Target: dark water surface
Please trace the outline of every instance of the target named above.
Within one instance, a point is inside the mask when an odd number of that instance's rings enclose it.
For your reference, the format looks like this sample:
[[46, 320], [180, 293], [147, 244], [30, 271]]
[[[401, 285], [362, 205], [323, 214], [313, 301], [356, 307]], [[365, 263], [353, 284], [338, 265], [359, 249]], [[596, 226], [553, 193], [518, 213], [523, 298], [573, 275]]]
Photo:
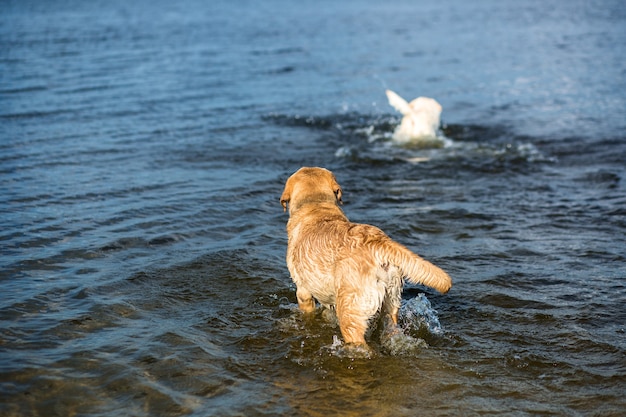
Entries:
[[[169, 416], [342, 415], [349, 416], [512, 415], [619, 416], [626, 408], [626, 69], [626, 9], [622, 1], [476, 1], [420, 2], [154, 1], [2, 1], [0, 5], [0, 414], [4, 416]], [[444, 297], [422, 287], [406, 287], [401, 315], [404, 334], [386, 342], [376, 330], [372, 336], [373, 359], [346, 356], [334, 320], [320, 311], [312, 322], [298, 313], [285, 259], [287, 217], [278, 202], [285, 179], [302, 165], [320, 165], [334, 170], [345, 191], [345, 211], [353, 221], [372, 223], [452, 274], [455, 287]], [[386, 102], [385, 87], [410, 99], [423, 94], [441, 102], [447, 146], [433, 149], [393, 147], [389, 138], [400, 118]]]

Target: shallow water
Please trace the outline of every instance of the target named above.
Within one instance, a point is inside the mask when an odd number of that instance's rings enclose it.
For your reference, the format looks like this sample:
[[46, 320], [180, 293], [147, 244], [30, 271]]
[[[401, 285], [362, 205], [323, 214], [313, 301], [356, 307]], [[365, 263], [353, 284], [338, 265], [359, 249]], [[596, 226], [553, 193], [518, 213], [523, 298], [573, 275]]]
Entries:
[[[4, 2], [0, 16], [0, 353], [0, 410], [2, 415], [247, 415], [622, 415], [626, 382], [626, 140], [623, 110], [626, 106], [626, 12], [620, 1], [566, 2], [362, 2], [294, 4], [287, 2], [188, 2]], [[345, 351], [333, 316], [318, 310], [313, 321], [299, 315], [285, 260], [287, 218], [278, 201], [286, 178], [303, 164], [332, 168], [343, 187], [346, 214], [354, 221], [371, 223], [451, 273], [455, 285], [445, 297], [418, 285], [404, 288], [401, 333], [390, 337], [376, 327], [370, 336], [373, 356]], [[400, 118], [386, 102], [385, 87], [409, 99], [424, 94], [441, 102], [445, 147], [394, 147], [389, 139]]]

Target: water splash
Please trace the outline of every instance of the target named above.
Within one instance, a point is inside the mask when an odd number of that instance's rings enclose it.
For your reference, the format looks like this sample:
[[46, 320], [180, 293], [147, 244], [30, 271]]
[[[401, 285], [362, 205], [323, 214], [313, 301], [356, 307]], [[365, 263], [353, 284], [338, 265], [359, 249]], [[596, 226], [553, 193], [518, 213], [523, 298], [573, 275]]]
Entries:
[[329, 356], [341, 359], [370, 359], [376, 356], [376, 352], [369, 346], [358, 346], [345, 344], [337, 335], [333, 335], [333, 341], [331, 345], [322, 346], [319, 351], [321, 356]]
[[418, 296], [409, 300], [403, 300], [398, 319], [399, 319], [398, 327], [385, 332], [381, 339], [381, 348], [384, 353], [393, 356], [412, 356], [419, 355], [423, 350], [429, 347], [428, 343], [425, 339], [432, 335], [438, 335], [443, 333], [443, 331], [436, 312], [432, 307], [430, 302], [422, 292]]
[[383, 114], [367, 115], [352, 112], [325, 116], [308, 116], [276, 114], [266, 115], [264, 118], [280, 125], [326, 131], [336, 147], [335, 158], [357, 161], [387, 162], [392, 161], [402, 161], [414, 164], [429, 161], [461, 160], [463, 164], [482, 169], [486, 166], [515, 166], [546, 162], [551, 163], [556, 161], [554, 157], [545, 154], [526, 138], [517, 136], [506, 128], [498, 126], [460, 125], [442, 125], [435, 137], [410, 143], [400, 144], [393, 140], [393, 132], [401, 121], [397, 117]]
[[406, 332], [420, 334], [428, 333], [438, 335], [442, 334], [443, 330], [438, 318], [436, 309], [435, 311], [430, 302], [422, 292], [417, 297], [403, 301], [399, 314], [399, 326]]
[[[290, 312], [289, 316], [281, 320], [280, 326], [283, 333], [300, 335], [295, 338], [292, 351], [290, 355], [295, 362], [301, 365], [324, 358], [351, 359], [371, 359], [380, 356], [415, 356], [420, 354], [429, 347], [428, 340], [434, 336], [443, 334], [443, 330], [436, 312], [424, 294], [420, 293], [416, 297], [409, 300], [403, 300], [399, 315], [398, 327], [382, 321], [373, 325], [374, 329], [368, 342], [369, 347], [346, 345], [337, 332], [338, 324], [334, 313], [329, 310], [320, 310], [313, 321], [305, 322], [294, 306]], [[329, 336], [328, 331], [332, 332], [332, 344], [320, 343]]]
[[427, 349], [428, 345], [426, 341], [420, 338], [413, 337], [400, 331], [396, 331], [383, 338], [381, 348], [383, 352], [391, 356], [417, 356], [423, 349]]

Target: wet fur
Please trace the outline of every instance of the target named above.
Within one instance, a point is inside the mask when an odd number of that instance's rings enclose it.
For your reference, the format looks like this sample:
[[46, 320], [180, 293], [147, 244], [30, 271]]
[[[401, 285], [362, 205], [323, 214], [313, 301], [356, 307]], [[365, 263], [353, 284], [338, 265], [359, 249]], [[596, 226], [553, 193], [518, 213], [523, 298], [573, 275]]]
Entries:
[[398, 143], [404, 144], [411, 143], [419, 143], [420, 141], [437, 139], [437, 134], [440, 124], [440, 117], [442, 110], [442, 106], [434, 99], [426, 97], [420, 97], [408, 102], [391, 90], [386, 90], [386, 94], [390, 105], [403, 115], [401, 123], [395, 130], [393, 134], [393, 140]]
[[299, 307], [304, 313], [312, 313], [315, 309], [315, 299], [326, 308], [335, 308], [343, 339], [347, 344], [366, 345], [365, 335], [371, 320], [379, 312], [385, 313], [396, 325], [404, 279], [431, 287], [443, 293], [451, 288], [452, 282], [447, 273], [391, 239], [377, 227], [350, 222], [339, 206], [341, 202], [342, 190], [333, 173], [323, 168], [303, 167], [287, 180], [280, 202], [285, 210], [289, 207], [287, 265], [297, 289], [296, 293]]

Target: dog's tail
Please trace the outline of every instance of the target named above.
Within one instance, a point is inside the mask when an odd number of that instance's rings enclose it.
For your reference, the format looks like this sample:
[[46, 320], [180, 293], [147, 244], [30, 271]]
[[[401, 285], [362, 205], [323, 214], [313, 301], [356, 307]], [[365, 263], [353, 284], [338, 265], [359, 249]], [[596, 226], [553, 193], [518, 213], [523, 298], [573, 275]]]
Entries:
[[390, 239], [379, 243], [383, 246], [376, 249], [377, 256], [382, 265], [389, 264], [396, 266], [402, 273], [408, 281], [417, 284], [421, 284], [433, 288], [442, 293], [447, 293], [450, 289], [452, 285], [452, 281], [449, 275], [445, 271], [417, 255], [402, 245]]
[[408, 115], [414, 112], [413, 110], [407, 101], [401, 97], [391, 90], [387, 89], [386, 94], [390, 105], [399, 112], [403, 115]]

